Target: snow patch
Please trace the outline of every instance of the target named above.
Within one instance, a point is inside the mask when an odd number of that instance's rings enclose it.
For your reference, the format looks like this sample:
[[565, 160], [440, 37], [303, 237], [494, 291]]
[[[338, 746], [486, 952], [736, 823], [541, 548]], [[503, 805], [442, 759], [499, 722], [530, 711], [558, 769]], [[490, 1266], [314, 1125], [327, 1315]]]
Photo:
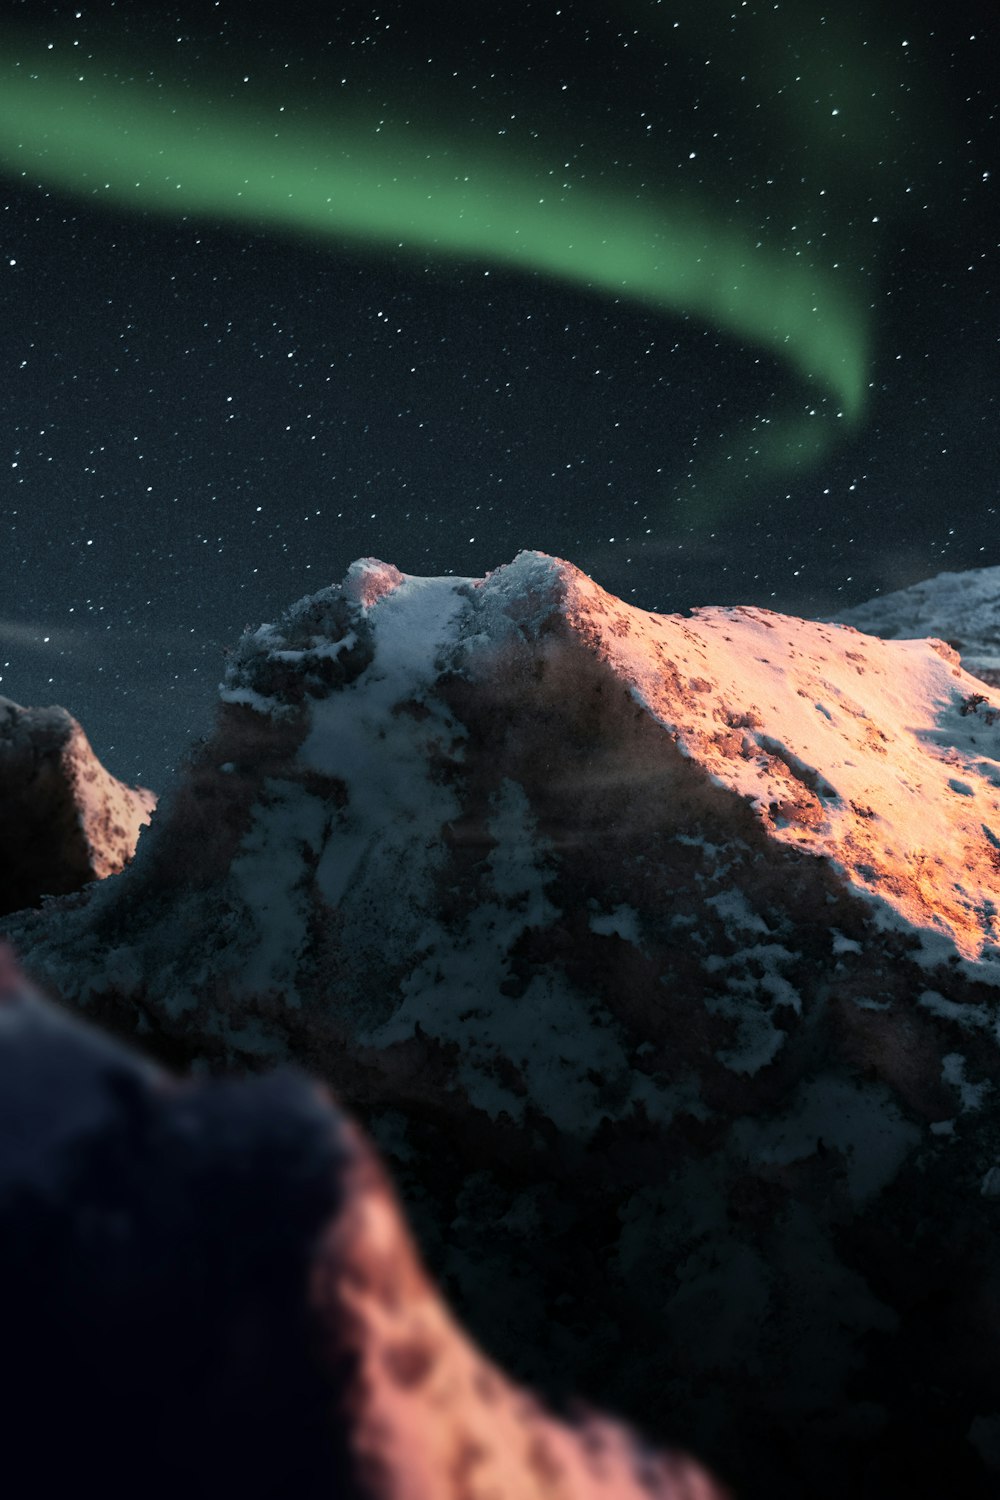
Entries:
[[607, 913], [594, 912], [590, 917], [588, 924], [591, 931], [600, 936], [616, 936], [638, 948], [642, 948], [642, 939], [639, 914], [629, 905], [619, 904]]
[[883, 1084], [859, 1085], [849, 1080], [827, 1075], [806, 1082], [799, 1090], [796, 1102], [786, 1114], [770, 1120], [747, 1119], [739, 1122], [733, 1134], [752, 1160], [761, 1164], [786, 1165], [806, 1159], [824, 1148], [838, 1150], [845, 1158], [848, 1189], [855, 1204], [860, 1208], [887, 1186], [921, 1138], [921, 1131], [904, 1117]]
[[298, 957], [306, 945], [308, 917], [310, 912], [312, 870], [321, 855], [331, 815], [327, 802], [291, 783], [274, 780], [265, 782], [261, 799], [255, 808], [253, 823], [229, 869], [237, 892], [249, 910], [256, 930], [256, 943], [244, 955], [244, 980], [256, 991], [280, 989], [287, 1004], [295, 1008], [301, 1005], [294, 986]]

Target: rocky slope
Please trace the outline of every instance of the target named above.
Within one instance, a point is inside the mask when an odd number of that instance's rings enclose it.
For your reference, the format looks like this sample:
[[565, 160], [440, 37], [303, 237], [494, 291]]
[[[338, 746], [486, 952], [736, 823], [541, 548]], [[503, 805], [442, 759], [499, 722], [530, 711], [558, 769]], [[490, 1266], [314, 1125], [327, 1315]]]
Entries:
[[470, 1344], [445, 1308], [421, 1266], [387, 1177], [370, 1147], [325, 1091], [290, 1072], [241, 1083], [181, 1085], [143, 1059], [50, 1008], [24, 984], [6, 949], [0, 949], [0, 1318], [4, 1333], [4, 1493], [55, 1495], [87, 1475], [104, 1497], [171, 1496], [322, 1497], [326, 1500], [624, 1500], [725, 1500], [719, 1487], [689, 1458], [653, 1451], [626, 1428], [594, 1414], [573, 1425], [555, 1420], [529, 1393], [516, 1388]]
[[964, 669], [992, 686], [1000, 686], [1000, 566], [956, 572], [944, 572], [910, 587], [877, 597], [839, 615], [838, 619], [874, 636], [890, 639], [937, 637], [948, 641], [960, 654]]
[[142, 827], [148, 823], [156, 802], [154, 794], [143, 788], [128, 788], [108, 773], [96, 757], [79, 723], [63, 708], [25, 708], [0, 697], [0, 915], [38, 904], [41, 896], [75, 891], [88, 882], [119, 872], [132, 857]]
[[483, 580], [415, 579], [371, 560], [240, 641], [222, 690], [218, 722], [126, 872], [47, 912], [7, 923], [33, 973], [71, 1004], [180, 1064], [219, 1070], [297, 1059], [331, 1082], [375, 1131], [397, 1171], [431, 1262], [472, 1327], [511, 1367], [556, 1395], [577, 1389], [700, 1451], [748, 1497], [932, 1494], [943, 1483], [969, 1496], [994, 1494], [1000, 1465], [1000, 1287], [994, 1253], [1000, 1162], [997, 1104], [1000, 822], [1000, 706], [943, 641], [879, 641], [851, 629], [740, 607], [654, 617], [611, 598], [569, 564], [528, 552]]

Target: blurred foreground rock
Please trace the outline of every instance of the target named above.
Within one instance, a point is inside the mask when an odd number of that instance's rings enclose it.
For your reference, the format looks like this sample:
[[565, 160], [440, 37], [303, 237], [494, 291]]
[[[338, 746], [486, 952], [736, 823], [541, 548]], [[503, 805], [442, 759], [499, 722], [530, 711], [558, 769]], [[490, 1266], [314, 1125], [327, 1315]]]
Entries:
[[290, 1071], [246, 1082], [178, 1083], [140, 1057], [52, 1008], [29, 990], [4, 946], [0, 950], [0, 1464], [3, 1494], [15, 1500], [85, 1491], [109, 1500], [234, 1496], [245, 1500], [665, 1500], [723, 1500], [722, 1493], [693, 1461], [652, 1451], [621, 1425], [591, 1415], [574, 1426], [557, 1420], [474, 1349], [450, 1316], [421, 1267], [389, 1181], [370, 1148], [324, 1090]]

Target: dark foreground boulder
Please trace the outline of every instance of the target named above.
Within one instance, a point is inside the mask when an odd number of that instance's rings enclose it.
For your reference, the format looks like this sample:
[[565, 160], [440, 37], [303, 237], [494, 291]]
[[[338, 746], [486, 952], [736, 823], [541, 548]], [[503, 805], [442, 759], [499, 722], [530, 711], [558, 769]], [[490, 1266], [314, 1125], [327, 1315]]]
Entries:
[[618, 1424], [592, 1416], [574, 1425], [557, 1421], [478, 1353], [454, 1323], [421, 1268], [388, 1179], [371, 1150], [323, 1089], [291, 1071], [244, 1081], [179, 1084], [139, 1057], [50, 1007], [26, 988], [5, 947], [0, 961], [0, 1483], [11, 1500], [86, 1492], [109, 1500], [236, 1496], [243, 1500], [486, 1500], [722, 1500], [722, 1492], [688, 1459], [655, 1453]]

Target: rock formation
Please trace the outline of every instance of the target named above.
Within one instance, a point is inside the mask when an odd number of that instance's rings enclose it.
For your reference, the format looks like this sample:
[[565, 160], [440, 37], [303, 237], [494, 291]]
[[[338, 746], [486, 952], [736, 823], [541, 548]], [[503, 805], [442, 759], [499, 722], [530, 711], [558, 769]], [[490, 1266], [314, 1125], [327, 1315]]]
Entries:
[[126, 787], [107, 772], [96, 757], [80, 725], [64, 708], [25, 708], [0, 697], [0, 916], [38, 904], [43, 895], [61, 895], [120, 871], [133, 855], [141, 828], [148, 823], [157, 799], [147, 789]]
[[573, 1425], [555, 1420], [529, 1393], [517, 1389], [465, 1339], [423, 1272], [387, 1178], [370, 1147], [325, 1091], [291, 1072], [245, 1081], [180, 1084], [126, 1049], [46, 1005], [25, 986], [6, 949], [0, 949], [0, 1304], [4, 1494], [53, 1496], [83, 1487], [109, 1500], [238, 1495], [247, 1500], [473, 1500], [723, 1500], [722, 1492], [692, 1460], [651, 1450], [622, 1425], [593, 1415]]
[[555, 1395], [577, 1391], [704, 1455], [747, 1500], [874, 1494], [909, 1500], [931, 1482], [969, 1497], [995, 1494], [1000, 1470], [1000, 1283], [995, 1251], [1000, 1175], [997, 1008], [1000, 979], [1000, 705], [943, 641], [889, 641], [756, 608], [699, 608], [690, 617], [649, 615], [612, 598], [567, 563], [529, 552], [482, 580], [411, 578], [372, 560], [240, 641], [223, 686], [217, 723], [123, 875], [9, 926], [32, 973], [67, 1002], [176, 1063], [225, 1072], [295, 1059], [327, 1080], [375, 1133], [395, 1169], [429, 1260], [464, 1319], [509, 1368]]

